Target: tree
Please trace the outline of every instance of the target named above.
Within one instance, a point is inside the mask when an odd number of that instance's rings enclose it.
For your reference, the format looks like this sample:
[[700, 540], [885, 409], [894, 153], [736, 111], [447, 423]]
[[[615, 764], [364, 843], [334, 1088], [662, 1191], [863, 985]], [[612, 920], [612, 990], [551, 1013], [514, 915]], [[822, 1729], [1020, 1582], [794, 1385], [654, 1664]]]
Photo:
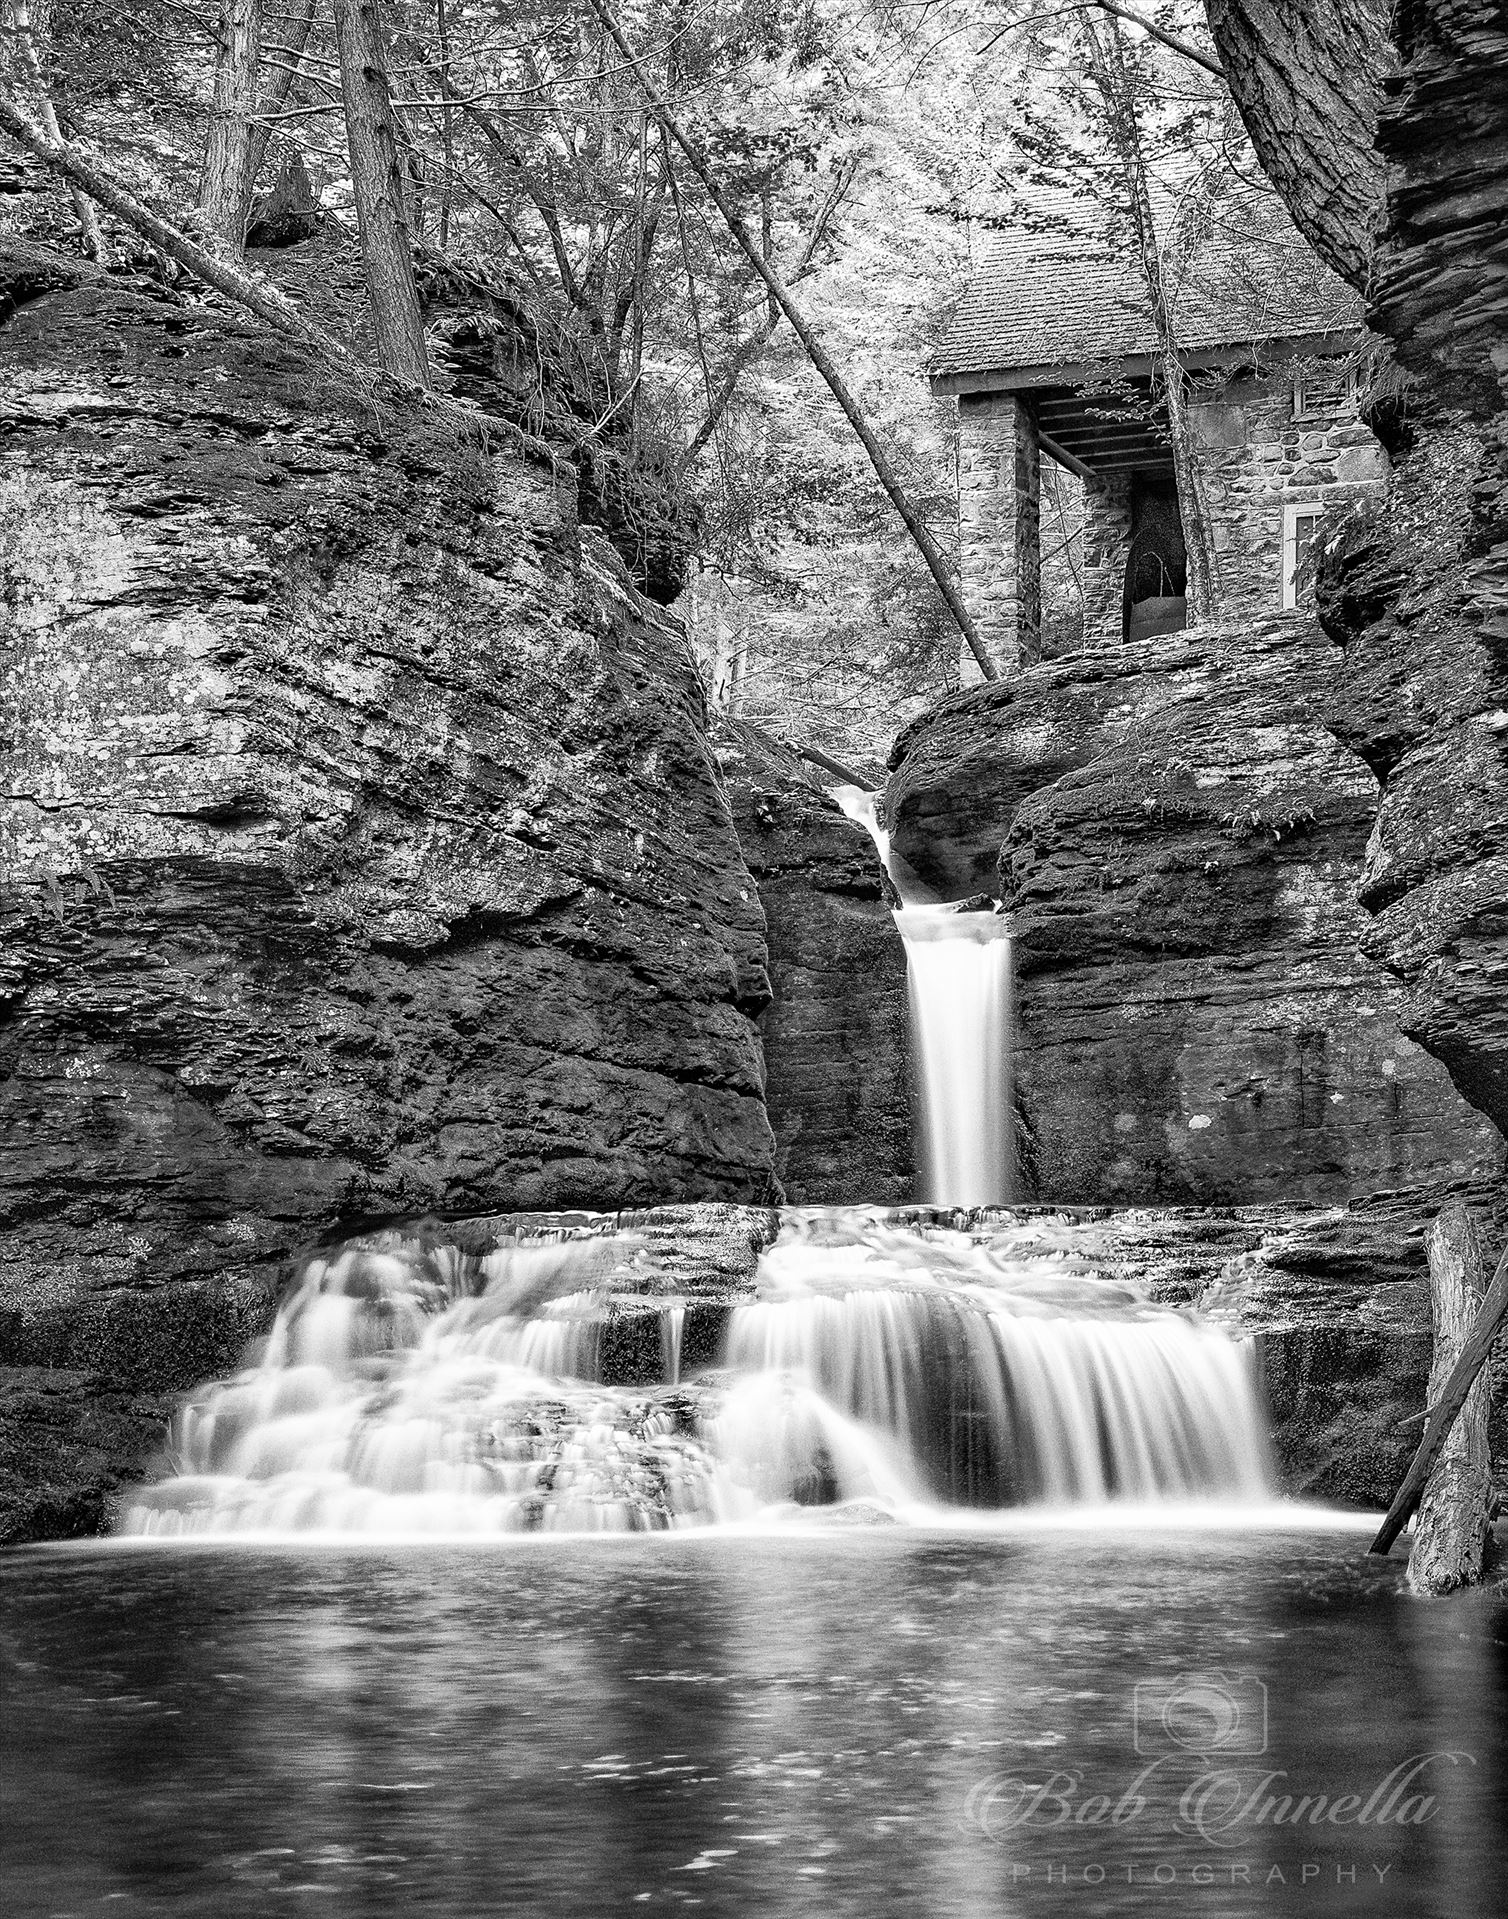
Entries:
[[332, 0], [354, 197], [379, 363], [389, 375], [421, 389], [431, 384], [427, 348], [414, 277], [407, 171], [402, 163], [386, 65], [386, 34], [378, 0]]
[[1089, 70], [1102, 105], [1104, 132], [1120, 168], [1125, 206], [1158, 344], [1155, 387], [1164, 405], [1187, 558], [1187, 601], [1195, 624], [1218, 613], [1216, 563], [1189, 420], [1188, 382], [1164, 271], [1163, 253], [1155, 216], [1132, 76], [1128, 68], [1118, 17], [1112, 14], [1102, 28], [1086, 17], [1083, 26]]
[[239, 254], [243, 249], [256, 180], [264, 161], [272, 129], [289, 98], [314, 22], [316, 0], [293, 0], [294, 10], [285, 17], [286, 42], [274, 45], [271, 83], [262, 86], [264, 63], [262, 0], [222, 0], [217, 26], [214, 86], [198, 204], [207, 226]]
[[261, 0], [223, 0], [219, 21], [219, 50], [216, 65], [212, 110], [199, 201], [207, 225], [238, 252], [243, 245], [256, 168], [252, 147], [261, 67]]
[[48, 132], [9, 97], [0, 92], [0, 128], [66, 182], [75, 187], [186, 270], [285, 337], [306, 348], [328, 364], [351, 367], [349, 356], [329, 334], [313, 323], [266, 279], [227, 259], [178, 225], [171, 215], [134, 190], [96, 156]]
[[[32, 17], [28, 0], [5, 0], [4, 21], [14, 58], [32, 93], [41, 129], [49, 140], [61, 144], [63, 138], [57, 117], [50, 84], [44, 72], [37, 44], [37, 29]], [[108, 264], [108, 251], [93, 202], [74, 182], [70, 184], [71, 197], [88, 252], [100, 264]], [[43, 39], [47, 37], [48, 22], [44, 6]]]
[[756, 243], [740, 215], [718, 183], [704, 155], [683, 129], [653, 85], [603, 0], [588, 0], [612, 39], [635, 73], [664, 131], [680, 148], [729, 229], [830, 390], [868, 456], [877, 477], [918, 548], [952, 616], [986, 679], [999, 677], [977, 633], [945, 556], [910, 498], [891, 459], [880, 444], [848, 386], [764, 250]]

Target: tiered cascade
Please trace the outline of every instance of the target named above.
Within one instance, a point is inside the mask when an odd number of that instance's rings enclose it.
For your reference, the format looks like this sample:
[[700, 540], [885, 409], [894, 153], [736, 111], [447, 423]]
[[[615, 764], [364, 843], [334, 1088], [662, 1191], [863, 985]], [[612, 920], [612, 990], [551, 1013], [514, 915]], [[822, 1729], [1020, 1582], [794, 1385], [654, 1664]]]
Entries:
[[[309, 1265], [252, 1367], [195, 1395], [174, 1428], [172, 1475], [140, 1494], [121, 1519], [126, 1533], [647, 1531], [793, 1516], [803, 1508], [845, 1506], [871, 1516], [937, 1516], [939, 1509], [1265, 1496], [1270, 1474], [1249, 1349], [1096, 1273], [1073, 1251], [1073, 1237], [998, 1218], [969, 1232], [852, 1213], [795, 1215], [761, 1262], [757, 1299], [724, 1305], [713, 1363], [681, 1380], [681, 1340], [689, 1303], [668, 1295], [644, 1247], [625, 1235], [503, 1246], [479, 1258], [392, 1235]], [[647, 1315], [659, 1337], [638, 1342], [653, 1376], [634, 1386], [602, 1383], [604, 1336], [617, 1319]]]

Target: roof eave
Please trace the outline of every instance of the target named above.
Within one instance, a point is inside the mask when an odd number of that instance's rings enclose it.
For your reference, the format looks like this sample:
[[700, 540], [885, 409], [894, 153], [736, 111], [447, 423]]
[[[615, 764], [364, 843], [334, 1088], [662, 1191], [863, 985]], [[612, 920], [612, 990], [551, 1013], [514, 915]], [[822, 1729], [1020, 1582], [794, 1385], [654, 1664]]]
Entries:
[[[933, 394], [962, 396], [1080, 386], [1109, 377], [1127, 379], [1150, 378], [1157, 357], [1150, 353], [1138, 353], [1088, 361], [1060, 362], [1042, 365], [961, 370], [941, 368], [929, 376]], [[1238, 366], [1259, 355], [1263, 361], [1289, 360], [1316, 353], [1332, 354], [1361, 342], [1363, 331], [1358, 325], [1282, 336], [1188, 348], [1181, 351], [1182, 364], [1191, 371]]]

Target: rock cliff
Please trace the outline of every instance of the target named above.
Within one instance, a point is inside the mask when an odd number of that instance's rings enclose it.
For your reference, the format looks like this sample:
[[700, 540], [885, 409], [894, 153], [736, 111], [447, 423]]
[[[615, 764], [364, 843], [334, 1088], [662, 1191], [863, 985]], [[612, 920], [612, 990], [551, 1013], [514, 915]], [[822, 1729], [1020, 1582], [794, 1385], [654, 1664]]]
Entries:
[[1387, 969], [1357, 951], [1366, 924], [1352, 897], [1378, 800], [1372, 773], [1332, 737], [1317, 712], [1341, 657], [1310, 622], [1279, 616], [1238, 626], [1085, 651], [948, 699], [898, 740], [885, 805], [896, 851], [946, 898], [987, 891], [1004, 898], [1015, 920], [1018, 1036], [1016, 1072], [1020, 1162], [1032, 1195], [1076, 1202], [1316, 1200], [1486, 1174], [1501, 1164], [1501, 1140], [1458, 1096], [1440, 1067], [1396, 1029], [1401, 995]]
[[0, 267], [0, 526], [6, 565], [0, 1008], [0, 1361], [129, 1376], [135, 1390], [159, 1393], [221, 1368], [266, 1317], [269, 1279], [295, 1246], [373, 1216], [710, 1197], [762, 1200], [775, 1190], [756, 1018], [768, 1000], [762, 917], [705, 736], [701, 689], [679, 625], [635, 592], [607, 544], [575, 523], [575, 477], [508, 436], [466, 445], [436, 414], [385, 391], [343, 391], [248, 325], [182, 295], [124, 290], [90, 267], [18, 245]]
[[[1367, 948], [1406, 982], [1403, 1028], [1444, 1061], [1462, 1092], [1501, 1125], [1508, 1125], [1508, 645], [1508, 86], [1508, 13], [1498, 0], [1427, 0], [1387, 11], [1370, 0], [1209, 0], [1209, 19], [1257, 150], [1318, 250], [1368, 296], [1368, 323], [1390, 345], [1397, 367], [1373, 396], [1371, 414], [1395, 461], [1386, 504], [1353, 520], [1321, 571], [1321, 617], [1347, 656], [1325, 708], [1330, 725], [1378, 774], [1383, 794], [1360, 897], [1377, 918]], [[1357, 81], [1354, 101], [1331, 112], [1338, 76]], [[1336, 196], [1326, 183], [1339, 173], [1356, 187]]]

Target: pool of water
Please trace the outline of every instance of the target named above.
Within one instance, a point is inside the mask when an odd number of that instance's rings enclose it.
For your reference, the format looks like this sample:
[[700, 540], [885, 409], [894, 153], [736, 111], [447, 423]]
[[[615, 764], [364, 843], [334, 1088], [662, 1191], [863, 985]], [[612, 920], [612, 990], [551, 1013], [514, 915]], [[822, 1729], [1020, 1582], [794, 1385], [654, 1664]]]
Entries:
[[1508, 1615], [1488, 1597], [1424, 1605], [1400, 1591], [1401, 1563], [1368, 1561], [1357, 1530], [1040, 1529], [1020, 1523], [990, 1532], [896, 1527], [466, 1544], [114, 1546], [23, 1551], [0, 1561], [4, 1669], [4, 1907], [10, 1919], [79, 1914], [588, 1915], [680, 1909], [785, 1915], [1134, 1913], [1482, 1915], [1507, 1910], [1500, 1856], [1508, 1819]]

